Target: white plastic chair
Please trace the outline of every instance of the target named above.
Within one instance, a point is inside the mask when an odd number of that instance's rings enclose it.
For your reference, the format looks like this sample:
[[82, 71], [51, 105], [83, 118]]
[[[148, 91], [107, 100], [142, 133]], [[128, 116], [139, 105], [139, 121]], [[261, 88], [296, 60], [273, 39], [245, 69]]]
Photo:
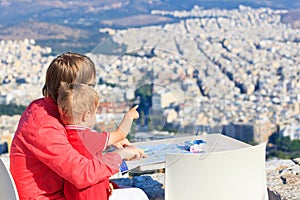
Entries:
[[166, 159], [165, 199], [168, 200], [220, 200], [267, 200], [268, 198], [265, 169], [265, 152], [266, 144], [262, 144], [260, 145], [247, 147], [229, 151], [211, 152], [206, 156], [202, 157], [198, 154], [187, 154], [183, 155], [177, 154], [167, 154]]
[[15, 184], [11, 175], [9, 171], [6, 167], [1, 158], [0, 159], [0, 200], [19, 200], [19, 198]]

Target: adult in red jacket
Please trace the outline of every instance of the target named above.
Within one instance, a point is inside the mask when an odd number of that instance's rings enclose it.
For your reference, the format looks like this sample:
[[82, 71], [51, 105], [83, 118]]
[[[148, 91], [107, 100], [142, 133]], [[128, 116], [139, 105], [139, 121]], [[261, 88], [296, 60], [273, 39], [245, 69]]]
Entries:
[[10, 156], [10, 170], [17, 187], [18, 193], [21, 200], [26, 199], [65, 199], [63, 192], [64, 179], [75, 185], [78, 189], [88, 187], [101, 181], [103, 177], [110, 176], [118, 171], [122, 158], [128, 159], [141, 156], [142, 152], [136, 150], [129, 151], [124, 154], [122, 149], [108, 155], [105, 163], [98, 159], [88, 159], [82, 155], [72, 147], [67, 138], [67, 134], [65, 129], [61, 122], [56, 102], [61, 81], [69, 83], [94, 84], [95, 80], [95, 67], [93, 62], [86, 56], [74, 53], [67, 53], [59, 56], [52, 61], [47, 70], [45, 85], [43, 89], [43, 94], [45, 97], [34, 101], [30, 104], [21, 116], [15, 135], [12, 142]]

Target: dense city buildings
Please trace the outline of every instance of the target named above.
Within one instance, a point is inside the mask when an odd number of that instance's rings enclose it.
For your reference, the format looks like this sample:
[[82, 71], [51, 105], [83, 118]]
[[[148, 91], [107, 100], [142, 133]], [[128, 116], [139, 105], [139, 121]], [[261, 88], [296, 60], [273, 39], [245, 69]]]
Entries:
[[[110, 31], [111, 35], [109, 39], [101, 43], [92, 51], [87, 54], [96, 62], [99, 81], [97, 89], [103, 103], [109, 102], [115, 108], [111, 111], [116, 115], [124, 112], [136, 98], [135, 91], [147, 84], [152, 84], [152, 105], [148, 114], [153, 114], [159, 109], [164, 116], [161, 127], [168, 123], [168, 127], [180, 135], [181, 131], [195, 133], [198, 126], [209, 126], [208, 133], [217, 130], [222, 131], [220, 127], [224, 126], [223, 134], [234, 124], [253, 125], [252, 137], [247, 139], [257, 142], [266, 141], [268, 136], [277, 128], [286, 134], [294, 132], [283, 131], [292, 124], [295, 129], [300, 127], [298, 113], [299, 115], [300, 81], [299, 30], [281, 22], [281, 14], [288, 12], [284, 10], [274, 10], [267, 8], [254, 9], [240, 5], [239, 9], [227, 10], [212, 9], [208, 11], [196, 6], [191, 11], [152, 11], [157, 15], [171, 15], [179, 19], [178, 23], [132, 29]], [[36, 45], [34, 40], [26, 39], [22, 41], [1, 41], [1, 86], [0, 99], [2, 104], [12, 103], [26, 105], [33, 99], [41, 96], [41, 90], [47, 66], [52, 59], [50, 48]], [[255, 124], [270, 123], [267, 133], [263, 131], [254, 131]], [[112, 46], [117, 46], [110, 55], [103, 54], [102, 50]], [[101, 124], [110, 117], [103, 118], [103, 111], [99, 118]], [[113, 120], [120, 120], [115, 115]]]

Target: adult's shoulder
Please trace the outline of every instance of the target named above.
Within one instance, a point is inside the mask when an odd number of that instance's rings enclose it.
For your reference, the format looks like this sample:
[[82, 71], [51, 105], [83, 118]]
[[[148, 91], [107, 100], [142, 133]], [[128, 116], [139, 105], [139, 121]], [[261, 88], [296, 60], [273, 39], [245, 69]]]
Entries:
[[32, 101], [31, 103], [27, 108], [23, 114], [26, 119], [30, 121], [34, 122], [34, 124], [41, 126], [41, 125], [50, 124], [55, 125], [62, 126], [57, 106], [52, 99], [46, 98], [42, 98]]

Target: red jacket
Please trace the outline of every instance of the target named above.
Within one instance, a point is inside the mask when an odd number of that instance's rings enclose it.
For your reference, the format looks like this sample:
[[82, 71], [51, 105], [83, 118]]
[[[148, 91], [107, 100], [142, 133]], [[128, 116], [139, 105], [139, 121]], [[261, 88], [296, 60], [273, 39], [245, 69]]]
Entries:
[[21, 200], [26, 199], [65, 199], [63, 192], [64, 179], [72, 183], [79, 189], [89, 187], [103, 180], [119, 171], [119, 165], [121, 162], [121, 157], [115, 153], [113, 157], [107, 157], [107, 160], [111, 159], [112, 163], [115, 163], [115, 167], [109, 166], [97, 158], [89, 159], [82, 155], [72, 147], [68, 140], [66, 131], [59, 118], [57, 106], [51, 98], [44, 98], [33, 101], [27, 108], [22, 115], [16, 132], [12, 142], [10, 154], [10, 170], [16, 184], [19, 195]]
[[[82, 126], [70, 125], [65, 126], [70, 144], [83, 155], [88, 158], [92, 159], [94, 157], [101, 159], [104, 163], [107, 162], [103, 159], [102, 152], [105, 150], [108, 143], [109, 135], [107, 132], [99, 133], [87, 127]], [[105, 177], [107, 178], [94, 185], [90, 187], [79, 190], [70, 182], [66, 181], [64, 185], [65, 191], [64, 191], [66, 198], [77, 200], [108, 200], [110, 192], [109, 183], [109, 177]]]

